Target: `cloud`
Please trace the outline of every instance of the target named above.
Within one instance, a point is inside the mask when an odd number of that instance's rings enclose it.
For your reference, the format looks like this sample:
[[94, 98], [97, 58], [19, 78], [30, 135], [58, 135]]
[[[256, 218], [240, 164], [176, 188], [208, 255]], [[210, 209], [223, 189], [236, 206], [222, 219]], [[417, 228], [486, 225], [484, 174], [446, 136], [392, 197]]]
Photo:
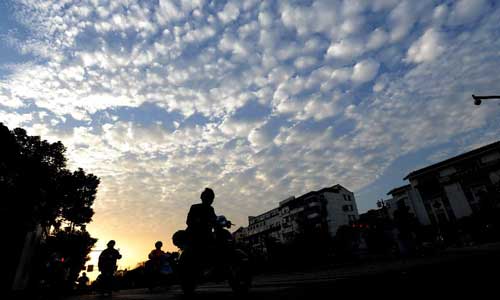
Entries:
[[332, 43], [328, 49], [326, 55], [328, 57], [343, 59], [350, 59], [360, 56], [364, 51], [364, 47], [360, 42], [352, 40], [340, 40], [342, 41]]
[[156, 16], [158, 20], [159, 24], [166, 24], [166, 23], [179, 20], [185, 17], [185, 13], [176, 1], [168, 0], [160, 0], [159, 3], [159, 8], [156, 12]]
[[262, 27], [266, 27], [266, 28], [271, 26], [273, 22], [273, 17], [269, 12], [261, 11], [258, 16], [259, 23], [260, 23]]
[[13, 112], [10, 112], [0, 111], [0, 119], [2, 123], [10, 128], [22, 127], [23, 126], [29, 123], [32, 119], [32, 115], [30, 114], [21, 114]]
[[325, 101], [320, 101], [315, 99], [308, 102], [304, 108], [304, 118], [308, 119], [309, 118], [313, 118], [316, 120], [322, 120], [326, 118], [334, 116], [336, 112], [335, 102]]
[[184, 37], [184, 41], [188, 43], [197, 42], [202, 42], [212, 37], [216, 34], [216, 30], [209, 26], [207, 26], [202, 28], [193, 30], [186, 33]]
[[376, 61], [371, 59], [367, 59], [359, 62], [354, 66], [352, 76], [352, 80], [357, 83], [362, 83], [370, 81], [374, 79], [378, 72], [380, 64]]
[[390, 15], [390, 19], [393, 23], [392, 30], [390, 36], [392, 41], [398, 41], [405, 37], [412, 28], [416, 19], [415, 15], [415, 11], [412, 9], [412, 5], [410, 1], [402, 1], [391, 11]]
[[24, 106], [24, 103], [17, 97], [15, 93], [12, 93], [8, 85], [2, 86], [5, 84], [0, 83], [0, 105], [4, 106], [5, 107], [16, 109]]
[[239, 7], [233, 2], [227, 2], [222, 11], [218, 13], [218, 16], [220, 20], [224, 23], [232, 22], [233, 21], [237, 19], [240, 13]]
[[416, 41], [412, 44], [407, 53], [407, 60], [411, 62], [418, 63], [427, 62], [431, 61], [435, 59], [445, 51], [445, 47], [444, 36], [439, 32], [432, 28], [430, 28]]
[[389, 24], [391, 29], [390, 34], [390, 40], [393, 42], [400, 42], [410, 34], [416, 25], [417, 22], [428, 22], [428, 11], [433, 10], [434, 1], [430, 0], [414, 1], [404, 0], [406, 1], [400, 1], [391, 11], [389, 15]]
[[460, 0], [455, 2], [453, 6], [449, 15], [449, 20], [448, 20], [451, 25], [457, 25], [466, 24], [472, 22], [476, 20], [488, 9], [489, 5], [489, 1], [485, 0]]
[[442, 4], [434, 8], [433, 15], [434, 22], [435, 22], [438, 24], [442, 24], [446, 22], [446, 18], [448, 14], [449, 10], [447, 5], [446, 4]]
[[389, 35], [381, 28], [377, 28], [370, 34], [368, 42], [366, 46], [368, 49], [372, 50], [377, 49], [383, 46], [388, 41], [389, 37]]
[[335, 8], [336, 1], [314, 1], [311, 6], [297, 6], [295, 7], [289, 3], [284, 3], [281, 7], [281, 20], [286, 27], [296, 30], [299, 35], [303, 36], [314, 33], [323, 33], [329, 35], [333, 34], [336, 27], [337, 12]]
[[[498, 86], [498, 63], [500, 10], [489, 1], [462, 1], [456, 2], [375, 0], [371, 1], [297, 1], [273, 3], [256, 1], [234, 2], [163, 0], [156, 3], [101, 2], [85, 1], [69, 6], [54, 1], [14, 4], [13, 20], [16, 26], [1, 40], [17, 55], [12, 63], [0, 62], [0, 119], [11, 127], [21, 126], [52, 141], [61, 140], [67, 147], [70, 166], [83, 168], [102, 177], [96, 208], [95, 228], [104, 236], [124, 235], [123, 223], [141, 219], [133, 229], [137, 234], [154, 240], [184, 226], [185, 214], [190, 204], [198, 202], [200, 189], [211, 185], [216, 191], [216, 210], [244, 226], [247, 216], [263, 212], [284, 198], [340, 182], [356, 192], [380, 178], [392, 163], [408, 154], [424, 150], [440, 154], [445, 142], [463, 140], [462, 146], [451, 147], [457, 150], [494, 140], [498, 122], [499, 106], [470, 107], [470, 93], [493, 93]], [[360, 207], [367, 209], [373, 203], [361, 198]], [[146, 240], [134, 240], [135, 244], [148, 245]]]
[[376, 0], [372, 1], [372, 7], [375, 12], [377, 12], [388, 9], [392, 8], [397, 5], [400, 1], [398, 0]]
[[255, 128], [261, 125], [270, 112], [268, 108], [255, 101], [249, 101], [243, 106], [239, 108], [230, 116], [223, 121], [220, 127], [221, 131], [229, 136], [248, 137], [249, 133]]
[[317, 63], [317, 59], [314, 57], [300, 57], [296, 59], [294, 63], [295, 67], [300, 70], [303, 69], [307, 69], [313, 66]]

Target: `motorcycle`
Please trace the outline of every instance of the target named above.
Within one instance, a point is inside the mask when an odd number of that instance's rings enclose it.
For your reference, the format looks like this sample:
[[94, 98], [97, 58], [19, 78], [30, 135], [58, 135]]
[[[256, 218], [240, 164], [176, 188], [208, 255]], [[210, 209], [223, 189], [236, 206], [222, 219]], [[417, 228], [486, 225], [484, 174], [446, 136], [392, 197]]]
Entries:
[[176, 269], [178, 278], [182, 289], [185, 295], [193, 294], [198, 284], [213, 281], [218, 282], [227, 281], [234, 293], [239, 295], [247, 293], [251, 285], [251, 275], [248, 255], [236, 246], [234, 239], [230, 232], [226, 229], [231, 227], [232, 223], [223, 216], [219, 216], [213, 231], [213, 245], [202, 248], [193, 246], [192, 238], [187, 230], [178, 230], [173, 236], [173, 242], [180, 250], [180, 255]]

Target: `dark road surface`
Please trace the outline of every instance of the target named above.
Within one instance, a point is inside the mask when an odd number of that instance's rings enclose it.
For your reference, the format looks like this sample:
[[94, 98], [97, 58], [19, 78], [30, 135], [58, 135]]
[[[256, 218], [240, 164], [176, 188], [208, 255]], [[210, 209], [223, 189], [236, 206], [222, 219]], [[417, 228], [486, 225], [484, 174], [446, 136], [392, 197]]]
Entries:
[[[445, 254], [428, 258], [421, 258], [404, 261], [366, 264], [356, 266], [337, 268], [325, 268], [321, 270], [257, 276], [250, 292], [245, 298], [262, 300], [279, 299], [305, 299], [309, 300], [318, 299], [395, 299], [412, 298], [433, 299], [437, 297], [467, 299], [500, 299], [500, 245], [495, 245], [449, 251]], [[112, 299], [185, 299], [178, 286], [174, 286], [167, 290], [158, 290], [152, 293], [144, 290], [121, 291], [112, 295]], [[201, 300], [206, 299], [243, 299], [234, 295], [226, 284], [209, 284], [198, 287], [196, 295], [192, 298]], [[104, 299], [96, 295], [81, 296], [68, 298], [72, 300], [95, 299]]]

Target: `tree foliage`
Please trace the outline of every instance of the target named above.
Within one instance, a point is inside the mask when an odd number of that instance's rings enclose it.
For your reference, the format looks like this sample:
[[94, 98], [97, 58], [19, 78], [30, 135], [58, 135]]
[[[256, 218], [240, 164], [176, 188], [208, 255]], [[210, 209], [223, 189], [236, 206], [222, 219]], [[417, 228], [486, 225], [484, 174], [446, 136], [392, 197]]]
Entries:
[[[92, 207], [100, 181], [99, 178], [80, 169], [73, 172], [67, 169], [65, 153], [66, 149], [61, 142], [51, 143], [36, 136], [30, 136], [24, 129], [18, 128], [10, 130], [0, 122], [0, 194], [2, 198], [2, 203], [0, 207], [2, 216], [2, 228], [8, 229], [7, 239], [16, 240], [18, 245], [12, 247], [12, 257], [16, 257], [23, 242], [24, 235], [39, 225], [43, 228], [45, 233], [44, 248], [54, 252], [64, 253], [71, 261], [70, 270], [71, 277], [76, 276], [87, 259], [87, 255], [96, 241], [85, 231], [85, 225], [91, 221], [94, 213]], [[45, 258], [40, 258], [42, 266]]]
[[2, 145], [0, 152], [0, 190], [4, 199], [2, 209], [5, 215], [14, 221], [16, 226], [29, 230], [33, 229], [35, 225], [40, 224], [43, 228], [57, 227], [64, 221], [68, 222], [73, 226], [82, 226], [90, 222], [94, 213], [92, 207], [99, 183], [99, 178], [91, 174], [87, 174], [81, 169], [71, 172], [66, 167], [65, 146], [60, 142], [51, 143], [36, 136], [29, 136], [24, 129], [18, 128], [11, 131], [0, 122], [0, 138]]

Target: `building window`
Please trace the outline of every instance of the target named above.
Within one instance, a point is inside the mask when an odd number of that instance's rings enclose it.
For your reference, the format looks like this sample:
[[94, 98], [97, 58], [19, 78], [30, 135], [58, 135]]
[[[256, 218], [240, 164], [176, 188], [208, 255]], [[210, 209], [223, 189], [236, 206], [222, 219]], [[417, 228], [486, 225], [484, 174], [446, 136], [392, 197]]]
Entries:
[[344, 205], [343, 207], [343, 211], [347, 212], [348, 211], [354, 211], [354, 209], [353, 205]]
[[352, 201], [351, 195], [349, 195], [343, 194], [343, 197], [345, 201]]

